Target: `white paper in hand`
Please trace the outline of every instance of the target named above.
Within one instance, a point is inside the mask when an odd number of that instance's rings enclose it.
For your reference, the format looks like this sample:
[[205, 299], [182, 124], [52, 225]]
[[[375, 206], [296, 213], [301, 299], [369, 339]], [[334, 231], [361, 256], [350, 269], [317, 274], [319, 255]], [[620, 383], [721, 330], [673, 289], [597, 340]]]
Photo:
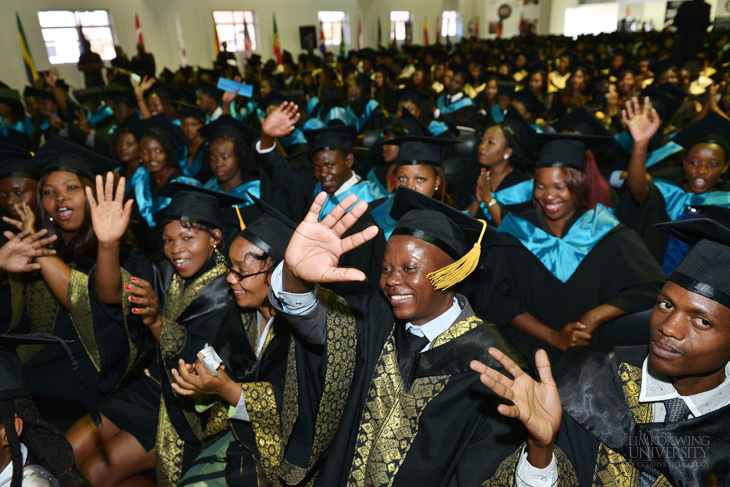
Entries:
[[217, 372], [217, 368], [221, 365], [222, 361], [216, 352], [213, 347], [206, 343], [205, 347], [198, 353], [198, 357], [203, 365], [204, 365], [210, 374], [214, 376], [218, 377], [221, 375]]

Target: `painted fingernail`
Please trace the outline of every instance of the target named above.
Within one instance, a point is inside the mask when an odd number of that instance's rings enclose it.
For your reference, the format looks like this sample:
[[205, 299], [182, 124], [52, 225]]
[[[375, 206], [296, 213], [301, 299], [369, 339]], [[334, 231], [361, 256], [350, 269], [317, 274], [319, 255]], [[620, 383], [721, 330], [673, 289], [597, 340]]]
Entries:
[[125, 285], [125, 289], [127, 290], [131, 290], [132, 286], [130, 285]]
[[130, 301], [134, 301], [135, 299], [135, 297], [134, 296], [130, 296], [129, 299]]
[[138, 309], [136, 308], [132, 308], [132, 312], [135, 313], [139, 312], [138, 311]]
[[133, 281], [137, 281], [137, 278], [135, 277], [131, 277], [132, 282]]

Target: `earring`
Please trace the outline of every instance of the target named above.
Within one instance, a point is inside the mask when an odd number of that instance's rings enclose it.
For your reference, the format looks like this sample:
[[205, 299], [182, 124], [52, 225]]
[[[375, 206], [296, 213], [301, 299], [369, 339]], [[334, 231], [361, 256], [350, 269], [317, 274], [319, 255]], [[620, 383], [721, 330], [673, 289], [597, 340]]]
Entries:
[[53, 217], [49, 217], [50, 222], [54, 222], [54, 221]]
[[218, 250], [216, 244], [212, 247], [214, 248], [215, 260], [216, 265], [221, 265], [225, 264], [226, 260], [224, 256]]
[[438, 191], [439, 187], [440, 186], [436, 186], [435, 189], [435, 191]]
[[509, 157], [509, 154], [505, 153], [503, 157], [504, 160], [509, 159], [510, 155]]

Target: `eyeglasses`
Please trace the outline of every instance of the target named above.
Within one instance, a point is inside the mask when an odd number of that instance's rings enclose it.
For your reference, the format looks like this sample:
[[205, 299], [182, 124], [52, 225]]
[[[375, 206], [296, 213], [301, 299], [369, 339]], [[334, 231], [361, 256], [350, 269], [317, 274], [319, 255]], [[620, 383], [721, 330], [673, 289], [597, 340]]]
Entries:
[[228, 259], [226, 262], [226, 266], [229, 274], [233, 275], [234, 279], [238, 282], [240, 282], [247, 278], [258, 275], [267, 273], [273, 271], [274, 267], [269, 268], [265, 270], [253, 273], [247, 274], [242, 274], [236, 271], [232, 268], [232, 264]]

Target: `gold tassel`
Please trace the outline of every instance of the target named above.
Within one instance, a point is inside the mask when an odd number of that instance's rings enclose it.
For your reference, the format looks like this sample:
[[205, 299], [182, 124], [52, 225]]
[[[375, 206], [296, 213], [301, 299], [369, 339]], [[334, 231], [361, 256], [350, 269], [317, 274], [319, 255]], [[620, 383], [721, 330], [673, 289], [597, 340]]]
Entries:
[[445, 290], [462, 281], [472, 273], [476, 268], [479, 262], [481, 246], [481, 242], [487, 228], [487, 222], [483, 220], [479, 219], [483, 226], [479, 237], [477, 241], [469, 252], [457, 261], [429, 274], [428, 277], [436, 291], [441, 291]]
[[245, 230], [246, 226], [244, 222], [241, 214], [238, 205], [234, 205], [239, 221], [240, 230], [242, 231]]

